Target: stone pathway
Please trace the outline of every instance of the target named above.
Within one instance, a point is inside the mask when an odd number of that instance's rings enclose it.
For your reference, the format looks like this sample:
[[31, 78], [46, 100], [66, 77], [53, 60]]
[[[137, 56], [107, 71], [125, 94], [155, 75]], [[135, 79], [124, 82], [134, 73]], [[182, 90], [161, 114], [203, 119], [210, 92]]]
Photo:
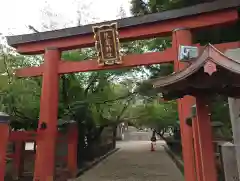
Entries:
[[121, 149], [115, 153], [107, 158], [78, 178], [77, 177], [76, 181], [184, 181], [183, 176], [174, 163], [168, 155], [164, 150], [163, 146], [164, 142], [159, 140], [157, 143], [157, 151], [153, 152], [150, 151], [150, 141], [121, 141], [123, 142], [118, 142], [117, 146]]

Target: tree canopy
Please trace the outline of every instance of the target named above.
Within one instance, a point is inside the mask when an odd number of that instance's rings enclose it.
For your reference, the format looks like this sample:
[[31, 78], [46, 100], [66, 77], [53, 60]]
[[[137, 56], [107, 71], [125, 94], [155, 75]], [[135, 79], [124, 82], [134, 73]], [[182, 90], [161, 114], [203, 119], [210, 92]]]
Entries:
[[[196, 5], [197, 4], [215, 1], [216, 0], [163, 0], [159, 1], [153, 0], [131, 0], [131, 11], [134, 16], [141, 16], [147, 14], [153, 13], [160, 12], [173, 9]], [[201, 30], [194, 32], [193, 37], [193, 42], [196, 43], [206, 44], [207, 43], [219, 43], [233, 41], [239, 41], [239, 37], [237, 33], [240, 29], [240, 23], [239, 21], [236, 23], [228, 26], [222, 27], [212, 28], [208, 28], [208, 30]], [[222, 96], [217, 95], [217, 96], [212, 98], [211, 103], [211, 110], [212, 114], [211, 115], [212, 121], [218, 121], [223, 122], [226, 136], [231, 136], [231, 127], [229, 113], [229, 108], [227, 98]], [[172, 65], [168, 65], [154, 66], [150, 66], [151, 77], [149, 78], [160, 76], [165, 76], [173, 71]], [[151, 42], [149, 48], [154, 47], [163, 47], [165, 48], [171, 46], [170, 38], [166, 37], [167, 38], [156, 38], [149, 41], [148, 39], [147, 43]], [[162, 103], [158, 105], [160, 107]]]
[[[75, 120], [83, 127], [87, 127], [89, 133], [94, 130], [98, 133], [100, 126], [101, 130], [105, 125], [116, 124], [123, 120], [131, 121], [138, 125], [143, 125], [162, 130], [175, 124], [178, 119], [176, 101], [165, 102], [160, 101], [160, 97], [151, 86], [143, 81], [160, 76], [165, 76], [173, 72], [173, 66], [170, 64], [142, 66], [132, 68], [127, 68], [119, 70], [103, 71], [92, 72], [63, 75], [60, 77], [59, 90], [60, 95], [59, 100], [59, 112], [58, 116], [59, 120]], [[18, 79], [13, 73], [15, 68], [18, 68], [39, 65], [44, 61], [42, 55], [34, 56], [23, 56], [18, 54], [12, 49], [3, 43], [0, 50], [0, 102], [0, 110], [9, 113], [12, 118], [12, 128], [17, 129], [36, 130], [39, 117], [39, 110], [42, 79], [41, 77]], [[210, 0], [164, 0], [160, 1], [152, 0], [147, 1], [143, 0], [131, 0], [131, 11], [134, 16], [137, 16], [193, 5], [204, 2], [208, 2]], [[167, 37], [145, 40], [141, 40], [121, 43], [123, 54], [140, 53], [162, 51], [171, 46], [171, 38]], [[86, 59], [95, 57], [97, 52], [92, 48], [87, 48], [64, 52], [61, 58], [71, 61], [81, 61]], [[216, 105], [213, 110], [212, 119], [224, 122], [229, 127], [228, 107], [225, 98], [220, 98], [215, 101]], [[48, 16], [48, 22], [43, 23], [43, 28], [48, 30], [57, 28], [55, 19], [51, 23], [51, 16], [56, 17], [52, 11]], [[214, 37], [216, 42], [222, 41], [219, 37], [226, 31], [231, 31], [219, 28], [218, 30], [214, 29], [213, 32], [222, 31]], [[196, 34], [195, 39], [201, 42], [207, 41], [203, 38], [203, 31]], [[121, 7], [119, 16], [123, 17], [127, 15]], [[237, 39], [233, 32], [227, 39]], [[81, 25], [80, 19], [78, 19], [78, 25]]]

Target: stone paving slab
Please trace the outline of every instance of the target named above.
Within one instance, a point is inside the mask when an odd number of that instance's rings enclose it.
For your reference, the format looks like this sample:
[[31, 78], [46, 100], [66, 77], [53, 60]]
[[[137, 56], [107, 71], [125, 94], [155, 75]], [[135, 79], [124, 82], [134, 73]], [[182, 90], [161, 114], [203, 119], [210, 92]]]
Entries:
[[125, 142], [120, 142], [116, 145], [121, 149], [119, 151], [112, 155], [107, 158], [75, 180], [76, 181], [182, 181], [184, 180], [183, 176], [172, 160], [164, 150], [163, 146], [164, 142], [159, 140], [157, 144], [157, 149], [154, 153], [150, 151], [150, 141], [123, 141]]

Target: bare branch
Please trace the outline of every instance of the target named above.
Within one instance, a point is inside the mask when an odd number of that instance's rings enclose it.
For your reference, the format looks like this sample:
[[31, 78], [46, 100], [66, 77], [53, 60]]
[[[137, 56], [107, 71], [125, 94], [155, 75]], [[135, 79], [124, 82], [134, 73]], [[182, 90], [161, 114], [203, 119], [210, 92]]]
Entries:
[[39, 33], [39, 31], [35, 29], [32, 25], [28, 25], [29, 30], [31, 30], [36, 33]]

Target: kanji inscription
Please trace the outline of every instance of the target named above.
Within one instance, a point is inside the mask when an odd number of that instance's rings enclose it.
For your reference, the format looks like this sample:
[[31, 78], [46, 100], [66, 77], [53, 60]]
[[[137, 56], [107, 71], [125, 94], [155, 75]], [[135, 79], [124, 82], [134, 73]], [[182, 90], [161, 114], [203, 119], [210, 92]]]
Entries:
[[108, 65], [121, 64], [122, 62], [120, 51], [120, 45], [118, 36], [117, 25], [116, 23], [113, 23], [109, 25], [94, 26], [93, 29], [95, 41], [95, 45], [98, 55], [98, 61], [99, 65]]

